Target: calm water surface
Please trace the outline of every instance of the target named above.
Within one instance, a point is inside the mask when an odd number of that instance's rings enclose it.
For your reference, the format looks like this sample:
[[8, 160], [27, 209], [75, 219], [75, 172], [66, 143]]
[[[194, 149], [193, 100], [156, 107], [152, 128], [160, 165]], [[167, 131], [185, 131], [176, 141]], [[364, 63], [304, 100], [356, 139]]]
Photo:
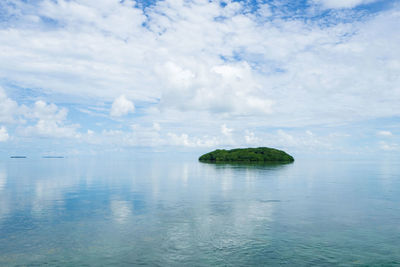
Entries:
[[279, 265], [297, 266], [364, 265], [392, 266], [400, 264], [400, 164], [395, 162], [339, 161], [297, 161], [293, 164], [278, 166], [249, 166], [200, 164], [194, 157], [182, 160], [143, 159], [139, 160], [9, 159], [0, 161], [0, 266], [130, 266], [134, 265], [169, 266], [210, 266]]

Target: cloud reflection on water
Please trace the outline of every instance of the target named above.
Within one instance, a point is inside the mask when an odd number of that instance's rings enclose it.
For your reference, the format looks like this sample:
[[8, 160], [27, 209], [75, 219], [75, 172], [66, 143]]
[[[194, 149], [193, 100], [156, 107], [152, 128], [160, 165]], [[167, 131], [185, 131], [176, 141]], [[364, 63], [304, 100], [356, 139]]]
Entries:
[[1, 222], [3, 217], [5, 217], [9, 211], [9, 199], [8, 201], [9, 195], [6, 191], [5, 193], [7, 182], [7, 173], [4, 166], [0, 165], [0, 224]]
[[7, 174], [3, 167], [0, 167], [0, 191], [2, 191], [5, 187], [7, 183]]
[[[65, 160], [29, 162], [0, 166], [0, 179], [5, 182], [0, 193], [0, 248], [7, 248], [7, 252], [0, 254], [0, 265], [12, 257], [19, 258], [19, 265], [29, 265], [31, 261], [30, 255], [43, 255], [37, 264], [44, 264], [58, 253], [74, 248], [70, 261], [82, 265], [89, 262], [88, 255], [102, 259], [101, 263], [107, 265], [150, 263], [168, 265], [174, 265], [177, 261], [191, 265], [197, 262], [214, 263], [218, 265], [253, 263], [282, 258], [292, 255], [294, 250], [306, 253], [310, 247], [328, 258], [338, 252], [339, 240], [333, 249], [322, 246], [336, 239], [330, 235], [352, 229], [358, 233], [345, 241], [358, 248], [365, 244], [358, 239], [384, 241], [384, 235], [375, 235], [370, 238], [362, 232], [363, 228], [350, 228], [355, 225], [362, 226], [371, 222], [371, 212], [380, 214], [373, 219], [390, 218], [396, 213], [396, 205], [385, 210], [386, 200], [375, 201], [370, 195], [376, 198], [386, 186], [375, 186], [384, 178], [385, 185], [399, 172], [393, 167], [384, 166], [380, 169], [369, 165], [340, 163], [306, 163], [283, 165], [221, 165], [205, 164], [194, 161], [149, 161], [133, 160], [121, 161], [101, 160], [90, 162]], [[387, 219], [384, 224], [387, 230], [393, 232], [394, 220]], [[376, 173], [385, 175], [380, 179], [366, 175]], [[26, 241], [40, 246], [23, 247]], [[393, 179], [393, 190], [399, 190], [398, 183]], [[367, 204], [381, 209], [366, 208]], [[391, 198], [395, 199], [399, 194], [392, 193]], [[387, 248], [393, 252], [396, 246]], [[39, 240], [50, 240], [47, 244]], [[50, 250], [58, 252], [50, 254]]]

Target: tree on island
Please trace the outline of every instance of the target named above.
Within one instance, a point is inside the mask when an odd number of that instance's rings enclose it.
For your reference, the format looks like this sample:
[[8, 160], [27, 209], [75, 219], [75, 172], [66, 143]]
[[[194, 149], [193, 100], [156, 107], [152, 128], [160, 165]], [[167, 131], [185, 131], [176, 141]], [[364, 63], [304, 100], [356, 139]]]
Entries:
[[269, 163], [267, 162], [276, 163], [289, 163], [294, 161], [294, 158], [292, 156], [281, 150], [265, 147], [261, 147], [257, 148], [253, 148], [233, 149], [229, 150], [219, 149], [205, 154], [200, 157], [198, 161], [205, 162], [213, 162], [217, 163], [230, 162], [262, 162]]

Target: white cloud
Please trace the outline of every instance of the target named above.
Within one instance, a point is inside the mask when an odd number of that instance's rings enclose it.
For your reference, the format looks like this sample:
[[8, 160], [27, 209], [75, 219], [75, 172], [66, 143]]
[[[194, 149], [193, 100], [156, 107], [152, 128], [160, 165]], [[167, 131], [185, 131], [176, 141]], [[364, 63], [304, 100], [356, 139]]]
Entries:
[[294, 146], [296, 143], [296, 141], [294, 137], [290, 134], [282, 130], [278, 130], [277, 133], [278, 139], [279, 137], [279, 142], [282, 144], [286, 144], [288, 146]]
[[233, 129], [231, 128], [229, 128], [225, 125], [227, 124], [222, 124], [221, 127], [221, 133], [225, 136], [229, 137], [232, 135]]
[[265, 146], [286, 150], [289, 152], [298, 151], [303, 153], [311, 151], [315, 152], [328, 151], [338, 151], [343, 152], [342, 147], [337, 145], [338, 142], [341, 142], [350, 136], [336, 133], [326, 133], [323, 135], [318, 135], [309, 131], [305, 131], [293, 130], [289, 131], [281, 129], [273, 132], [255, 132], [248, 130], [245, 131], [245, 143], [239, 145]]
[[[136, 111], [133, 103], [144, 103], [137, 124], [148, 125], [155, 121], [162, 123], [147, 127], [138, 127], [134, 132], [109, 129], [98, 133], [82, 134], [82, 138], [92, 139], [99, 143], [103, 139], [123, 140], [126, 145], [167, 144], [172, 140], [174, 144], [192, 147], [220, 144], [256, 144], [270, 136], [280, 145], [324, 145], [312, 142], [318, 138], [317, 134], [302, 136], [287, 132], [269, 134], [246, 129], [269, 127], [310, 127], [314, 125], [333, 125], [375, 118], [399, 116], [400, 94], [398, 89], [400, 82], [400, 40], [397, 33], [400, 22], [400, 15], [398, 7], [357, 19], [346, 17], [352, 23], [345, 23], [339, 20], [329, 24], [316, 20], [281, 19], [268, 5], [261, 6], [256, 14], [249, 13], [242, 2], [228, 2], [224, 9], [217, 2], [160, 0], [143, 11], [129, 1], [40, 1], [30, 4], [16, 0], [13, 14], [14, 22], [0, 26], [0, 80], [10, 82], [17, 88], [31, 88], [34, 96], [64, 96], [72, 103], [90, 106], [88, 115], [98, 112], [117, 117]], [[18, 126], [26, 135], [78, 137], [77, 126], [67, 120], [67, 110], [42, 101], [36, 102], [33, 108], [19, 106], [0, 89], [0, 123], [16, 123], [22, 117], [29, 121]], [[363, 0], [316, 0], [312, 2], [325, 8], [349, 8], [372, 1]], [[95, 110], [113, 101], [111, 110]], [[220, 126], [227, 122], [235, 131], [224, 129]], [[346, 16], [345, 10], [336, 10], [338, 17]], [[43, 23], [41, 16], [55, 21], [49, 24]], [[130, 126], [132, 122], [127, 117], [123, 122]]]
[[380, 149], [381, 149], [385, 151], [398, 151], [400, 150], [400, 146], [396, 143], [389, 143], [384, 141], [380, 141], [379, 144]]
[[246, 144], [253, 145], [260, 145], [261, 143], [261, 139], [255, 136], [254, 132], [252, 132], [248, 130], [246, 130], [245, 133], [245, 140]]
[[153, 129], [158, 132], [161, 131], [161, 127], [159, 123], [153, 123]]
[[264, 17], [268, 17], [272, 15], [272, 13], [269, 5], [267, 4], [263, 4], [261, 5], [260, 5], [258, 10], [257, 11], [260, 16]]
[[34, 125], [27, 126], [19, 129], [19, 131], [22, 135], [31, 136], [51, 137], [58, 138], [77, 138], [81, 135], [76, 131], [79, 125], [73, 124], [65, 124], [68, 112], [67, 108], [60, 108], [53, 104], [48, 104], [41, 100], [35, 102], [34, 106], [31, 109], [27, 109], [25, 115], [26, 117], [36, 121]]
[[378, 131], [377, 134], [377, 135], [386, 137], [394, 135], [391, 133], [393, 132], [383, 130], [382, 131]]
[[170, 108], [185, 112], [189, 110], [194, 110], [200, 112], [209, 112], [219, 114], [242, 115], [261, 115], [270, 114], [272, 110], [273, 101], [265, 96], [262, 91], [258, 79], [247, 62], [217, 64], [201, 62], [182, 62], [183, 66], [179, 66], [175, 63], [168, 62], [163, 68], [158, 68], [158, 73], [164, 79], [165, 89], [161, 99], [161, 103], [164, 108]]
[[0, 142], [4, 142], [8, 140], [9, 139], [9, 135], [6, 128], [3, 126], [1, 126], [0, 129]]
[[189, 135], [184, 133], [179, 135], [178, 135], [174, 133], [168, 133], [169, 141], [170, 139], [170, 144], [178, 146], [189, 147], [214, 147], [221, 143], [219, 141], [216, 137], [213, 137], [205, 136], [201, 138], [197, 137], [189, 137]]
[[[79, 125], [64, 125], [67, 118], [68, 110], [65, 108], [59, 108], [54, 104], [48, 104], [41, 100], [36, 101], [32, 107], [28, 107], [24, 105], [20, 105], [15, 101], [7, 97], [3, 89], [0, 86], [0, 122], [12, 124], [18, 124], [17, 133], [27, 136], [37, 136], [63, 138], [65, 137], [70, 138], [80, 137], [76, 130]], [[0, 129], [0, 140], [5, 141], [9, 139], [9, 136], [5, 127], [3, 125]], [[34, 122], [34, 125], [29, 125], [29, 122]]]
[[44, 137], [65, 138], [77, 138], [80, 136], [76, 131], [77, 126], [75, 125], [70, 125], [66, 126], [61, 124], [60, 122], [44, 120], [40, 120], [33, 126], [29, 126], [22, 130], [22, 133], [26, 135], [35, 135]]
[[36, 101], [33, 107], [29, 112], [30, 113], [24, 114], [28, 117], [31, 117], [46, 121], [62, 121], [66, 119], [67, 115], [68, 112], [66, 108], [59, 108], [54, 104], [52, 103], [48, 104], [45, 102], [41, 100], [37, 101]]
[[315, 0], [312, 2], [319, 4], [320, 4], [325, 8], [333, 9], [348, 8], [352, 8], [362, 4], [366, 4], [378, 1], [379, 0]]
[[122, 95], [118, 97], [117, 97], [112, 104], [111, 110], [110, 111], [110, 115], [114, 117], [119, 117], [125, 115], [126, 115], [131, 112], [134, 112], [135, 108], [133, 103], [124, 96], [126, 95]]
[[[38, 31], [39, 23], [34, 27], [21, 27], [16, 24], [12, 28], [0, 30], [0, 49], [7, 52], [0, 55], [0, 77], [5, 77], [17, 84], [33, 88], [44, 88], [48, 91], [78, 97], [110, 101], [117, 95], [124, 95], [129, 99], [161, 104], [154, 106], [163, 110], [174, 109], [181, 112], [196, 111], [195, 120], [204, 118], [204, 113], [233, 117], [252, 116], [253, 120], [272, 126], [301, 126], [311, 124], [358, 120], [365, 118], [397, 115], [398, 97], [397, 87], [400, 68], [398, 62], [400, 56], [396, 49], [400, 44], [395, 31], [399, 23], [399, 15], [394, 9], [353, 24], [340, 23], [327, 27], [295, 20], [259, 21], [254, 15], [237, 12], [244, 9], [240, 3], [229, 3], [224, 9], [215, 3], [161, 1], [146, 10], [147, 20], [140, 9], [113, 1], [97, 3], [90, 1], [43, 1], [40, 6], [31, 6], [30, 13], [37, 16], [42, 15], [55, 20], [64, 27], [55, 27], [50, 31]], [[117, 109], [113, 114], [117, 116], [125, 112]], [[381, 88], [382, 94], [376, 94], [376, 88]], [[344, 6], [345, 1], [334, 1]], [[217, 21], [215, 17], [226, 17]], [[141, 27], [144, 21], [148, 27]]]
[[161, 134], [161, 132], [154, 128], [154, 125], [150, 126], [143, 126], [139, 124], [134, 124], [130, 126], [130, 131], [126, 131], [113, 129], [104, 129], [99, 133], [91, 131], [86, 134], [81, 134], [80, 139], [88, 143], [93, 144], [105, 146], [111, 146], [115, 148], [132, 147], [158, 147], [166, 145], [170, 145], [169, 141], [169, 137]]
[[14, 121], [14, 115], [18, 114], [19, 110], [19, 107], [17, 103], [11, 99], [7, 97], [7, 96], [3, 88], [0, 85], [0, 122], [5, 123], [13, 123]]

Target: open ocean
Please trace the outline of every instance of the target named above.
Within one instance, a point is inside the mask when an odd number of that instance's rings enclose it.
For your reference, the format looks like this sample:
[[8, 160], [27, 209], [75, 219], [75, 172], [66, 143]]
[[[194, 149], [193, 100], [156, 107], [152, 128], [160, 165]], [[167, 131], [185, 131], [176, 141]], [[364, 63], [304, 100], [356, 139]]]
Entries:
[[4, 159], [0, 161], [0, 266], [128, 266], [139, 265], [162, 266], [271, 266], [275, 265], [302, 266], [329, 266], [333, 265], [352, 266], [400, 266], [400, 161], [298, 160], [288, 165], [219, 165], [200, 163], [195, 156], [184, 159], [148, 158], [144, 159], [119, 160], [101, 159]]

